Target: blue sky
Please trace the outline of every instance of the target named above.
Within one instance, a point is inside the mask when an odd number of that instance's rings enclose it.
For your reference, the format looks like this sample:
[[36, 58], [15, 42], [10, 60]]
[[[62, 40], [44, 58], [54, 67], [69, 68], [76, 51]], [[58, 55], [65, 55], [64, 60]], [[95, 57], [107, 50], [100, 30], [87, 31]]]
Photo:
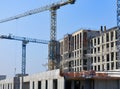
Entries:
[[[57, 10], [57, 38], [58, 40], [64, 37], [64, 35], [68, 33], [72, 33], [77, 30], [81, 28], [87, 28], [96, 30], [100, 30], [99, 29], [101, 25], [106, 25], [108, 29], [109, 28], [116, 26], [117, 21], [116, 20], [116, 0], [76, 0], [76, 3], [72, 5], [67, 5]], [[50, 14], [49, 10], [41, 13], [26, 17], [16, 20], [0, 24], [0, 33], [1, 35], [5, 35], [12, 34], [18, 36], [23, 36], [33, 38], [41, 39], [45, 40], [49, 40], [50, 36]], [[21, 46], [21, 42], [16, 41], [4, 40], [0, 39], [0, 74], [5, 74], [9, 76], [14, 76], [15, 73], [21, 73], [21, 50], [22, 50]], [[38, 8], [42, 6], [47, 5], [53, 2], [60, 1], [58, 0], [9, 0], [11, 1], [5, 0], [1, 0], [0, 3], [0, 19], [6, 18], [12, 16], [22, 13], [28, 10]], [[46, 63], [48, 58], [48, 54], [47, 45], [41, 44], [40, 44], [31, 43], [27, 44], [27, 73], [31, 74], [40, 72], [46, 70], [46, 67], [43, 67], [42, 64]], [[16, 68], [16, 72], [15, 72], [15, 68]]]

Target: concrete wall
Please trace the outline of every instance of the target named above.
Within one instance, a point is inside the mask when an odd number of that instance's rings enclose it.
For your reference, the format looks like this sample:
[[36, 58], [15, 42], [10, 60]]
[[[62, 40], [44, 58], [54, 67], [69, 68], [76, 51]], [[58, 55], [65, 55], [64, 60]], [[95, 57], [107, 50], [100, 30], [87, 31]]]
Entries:
[[[28, 76], [25, 76], [23, 80], [24, 80], [23, 87], [23, 89], [69, 89], [67, 88], [72, 89], [120, 89], [120, 79], [118, 80], [119, 79], [109, 80], [111, 79], [107, 80], [108, 79], [104, 80], [106, 79], [100, 80], [101, 79], [96, 80], [90, 79], [80, 80], [78, 77], [78, 80], [72, 80], [72, 79], [70, 80], [64, 79], [64, 77], [59, 76], [59, 70], [55, 70], [51, 71], [48, 71], [32, 75]], [[10, 78], [12, 79], [8, 79], [2, 80], [0, 82], [0, 89], [14, 89], [14, 78]], [[19, 86], [21, 86], [17, 89], [22, 89], [22, 85], [21, 78], [19, 80]]]
[[95, 80], [94, 84], [95, 83], [94, 85], [96, 86], [94, 86], [95, 88], [96, 89], [120, 89], [120, 80]]
[[13, 78], [9, 79], [1, 80], [0, 83], [0, 89], [13, 89], [14, 84], [13, 83]]
[[[32, 75], [28, 76], [25, 76], [23, 80], [24, 81], [23, 85], [23, 89], [54, 89], [53, 86], [55, 87], [54, 83], [53, 85], [53, 80], [56, 80], [57, 85], [56, 83], [57, 89], [64, 89], [64, 78], [60, 76], [59, 75], [59, 70], [54, 70], [52, 71], [47, 71]], [[0, 82], [0, 89], [14, 89], [13, 85], [14, 87], [14, 78], [10, 78], [12, 79], [8, 79], [2, 80]], [[19, 89], [22, 89], [22, 80], [21, 82], [22, 78], [21, 77], [19, 81], [18, 79], [19, 85], [20, 86]]]
[[54, 70], [52, 71], [48, 71], [37, 74], [35, 74], [31, 76], [27, 76], [24, 78], [24, 82], [29, 82], [29, 84], [25, 85], [27, 87], [24, 89], [38, 89], [38, 85], [40, 85], [37, 83], [41, 82], [41, 89], [53, 89], [53, 80], [56, 79], [57, 79], [57, 89], [64, 89], [64, 78], [60, 76], [59, 75], [59, 70]]

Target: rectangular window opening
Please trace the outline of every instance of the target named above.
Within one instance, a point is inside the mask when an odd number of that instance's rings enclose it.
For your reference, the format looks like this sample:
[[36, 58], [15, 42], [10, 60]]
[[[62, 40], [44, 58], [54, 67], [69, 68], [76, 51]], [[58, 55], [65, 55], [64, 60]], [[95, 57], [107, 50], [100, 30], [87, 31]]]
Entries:
[[58, 89], [58, 83], [57, 79], [54, 79], [53, 82], [53, 89]]
[[38, 81], [38, 89], [41, 89], [41, 81]]

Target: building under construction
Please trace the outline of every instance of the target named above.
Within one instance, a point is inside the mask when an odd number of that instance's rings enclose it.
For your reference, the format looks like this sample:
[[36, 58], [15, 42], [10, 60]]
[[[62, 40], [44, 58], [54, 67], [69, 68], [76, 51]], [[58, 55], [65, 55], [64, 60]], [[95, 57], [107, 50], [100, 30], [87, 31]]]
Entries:
[[[1, 80], [0, 83], [0, 89], [120, 89], [120, 68], [118, 55], [117, 42], [117, 36], [116, 31], [117, 27], [109, 28], [111, 29], [106, 29], [106, 27], [101, 27], [99, 31], [95, 30], [81, 29], [71, 34], [68, 34], [64, 36], [64, 38], [59, 41], [60, 45], [60, 64], [59, 62], [60, 68], [58, 69], [52, 70], [28, 76], [28, 75], [23, 76], [18, 74], [14, 78]], [[23, 84], [22, 81], [22, 76], [23, 78]]]
[[[25, 53], [23, 56], [22, 63], [22, 72], [21, 74], [17, 74], [14, 78], [9, 79], [5, 79], [6, 76], [0, 80], [0, 89], [120, 89], [120, 0], [117, 0], [117, 27], [115, 27], [108, 29], [105, 26], [100, 28], [99, 30], [81, 29], [71, 34], [66, 34], [61, 40], [57, 41], [56, 38], [56, 10], [65, 5], [72, 4], [74, 4], [76, 0], [69, 0], [63, 1], [65, 0], [61, 1], [32, 10], [26, 12], [6, 19], [0, 20], [0, 24], [1, 23], [21, 18], [27, 16], [45, 11], [50, 10], [51, 14], [51, 22], [50, 33], [49, 52], [48, 67], [49, 71], [44, 72], [32, 75], [27, 75], [25, 72], [26, 65]], [[16, 40], [16, 38], [11, 38], [11, 36], [5, 37], [7, 36], [2, 36], [2, 38], [12, 39]], [[25, 50], [26, 44], [24, 44], [24, 48]], [[19, 39], [23, 42], [24, 40]]]
[[101, 29], [98, 31], [92, 30], [88, 30], [82, 29], [78, 31], [73, 33], [74, 34], [69, 34], [65, 35], [65, 37], [61, 40], [60, 41], [60, 52], [62, 63], [64, 63], [63, 66], [65, 72], [71, 71], [78, 72], [85, 70], [87, 71], [87, 70], [104, 71], [111, 71], [120, 70], [119, 67], [120, 67], [117, 49], [117, 32], [116, 34], [117, 27], [112, 28], [107, 30], [105, 26], [103, 28], [101, 25]]

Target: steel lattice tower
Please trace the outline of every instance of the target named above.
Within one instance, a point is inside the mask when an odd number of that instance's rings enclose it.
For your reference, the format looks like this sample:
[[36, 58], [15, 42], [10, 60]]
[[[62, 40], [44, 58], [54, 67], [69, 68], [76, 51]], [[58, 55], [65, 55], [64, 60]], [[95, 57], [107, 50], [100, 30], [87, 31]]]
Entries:
[[117, 57], [118, 61], [117, 65], [120, 69], [120, 0], [117, 0], [117, 45], [118, 53]]
[[117, 25], [120, 30], [120, 0], [117, 0]]

